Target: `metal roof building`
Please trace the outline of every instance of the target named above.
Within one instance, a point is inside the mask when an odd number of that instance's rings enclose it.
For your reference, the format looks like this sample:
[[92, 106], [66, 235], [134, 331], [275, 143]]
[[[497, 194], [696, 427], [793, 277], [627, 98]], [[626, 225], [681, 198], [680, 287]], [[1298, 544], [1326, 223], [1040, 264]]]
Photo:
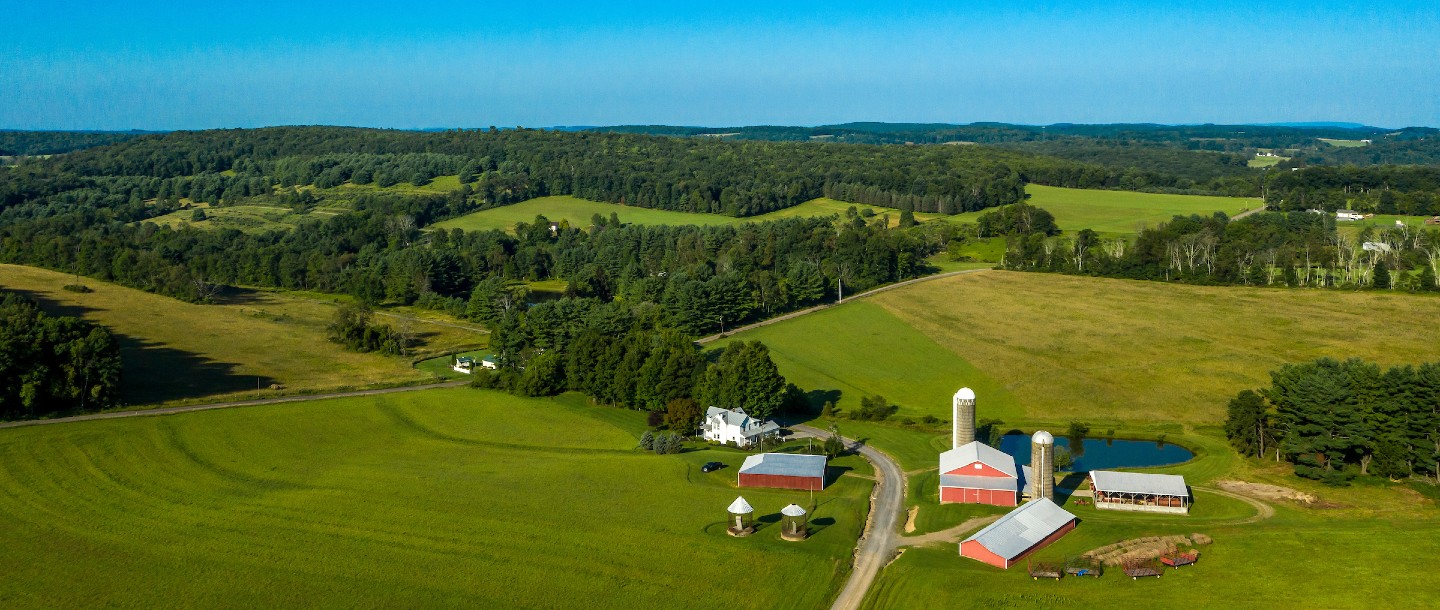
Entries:
[[1033, 552], [1057, 540], [1076, 526], [1078, 518], [1046, 498], [1041, 498], [1022, 505], [959, 544], [959, 554], [1004, 569]]
[[939, 498], [942, 503], [975, 503], [1002, 506], [1016, 506], [1019, 501], [1019, 486], [1017, 466], [1014, 458], [1000, 450], [978, 441], [974, 441], [942, 453], [939, 460], [940, 466]]
[[1088, 473], [1096, 508], [1104, 509], [1181, 514], [1188, 514], [1190, 499], [1189, 489], [1183, 477], [1178, 475], [1139, 473], [1095, 470]]
[[827, 462], [826, 456], [778, 453], [766, 453], [747, 456], [738, 472], [738, 485], [742, 487], [769, 487], [818, 491], [824, 488]]

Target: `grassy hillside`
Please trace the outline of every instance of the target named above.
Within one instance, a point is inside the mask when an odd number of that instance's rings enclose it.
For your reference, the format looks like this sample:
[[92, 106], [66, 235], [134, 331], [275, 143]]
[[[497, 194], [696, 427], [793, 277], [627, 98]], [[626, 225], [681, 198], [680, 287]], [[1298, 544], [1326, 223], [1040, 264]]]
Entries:
[[[751, 538], [733, 539], [724, 533], [725, 507], [741, 492], [733, 485], [740, 452], [710, 449], [663, 457], [634, 449], [644, 416], [637, 412], [588, 406], [574, 397], [532, 401], [468, 388], [7, 430], [0, 438], [0, 537], [1, 603], [8, 607], [307, 607], [656, 608], [815, 608], [824, 606], [846, 572], [871, 483], [849, 476], [815, 497], [814, 536], [802, 543], [782, 542], [774, 522], [787, 503], [808, 504], [808, 493], [744, 489], [764, 527]], [[698, 466], [708, 460], [724, 460], [730, 467], [703, 475]]]
[[[537, 215], [543, 215], [552, 221], [568, 221], [572, 227], [589, 227], [593, 215], [598, 214], [607, 219], [614, 212], [623, 223], [647, 225], [725, 225], [746, 222], [758, 222], [797, 217], [813, 217], [829, 215], [844, 215], [848, 208], [872, 209], [876, 215], [889, 213], [892, 226], [899, 223], [899, 210], [848, 203], [824, 198], [812, 200], [796, 206], [757, 216], [738, 218], [716, 214], [680, 212], [642, 208], [587, 200], [569, 196], [553, 196], [539, 198], [511, 205], [488, 209], [438, 223], [434, 227], [445, 229], [456, 228], [467, 230], [511, 230], [517, 222], [532, 222]], [[940, 217], [932, 214], [916, 214], [917, 219], [921, 221]]]
[[[1168, 221], [1175, 215], [1209, 215], [1219, 210], [1231, 215], [1262, 205], [1258, 198], [1237, 198], [1061, 188], [1030, 184], [1025, 189], [1030, 196], [1029, 203], [1051, 212], [1062, 231], [1076, 231], [1087, 228], [1104, 233], [1135, 233], [1140, 226], [1151, 226]], [[982, 212], [973, 212], [950, 217], [956, 221], [974, 222]]]
[[[61, 289], [76, 280], [73, 276], [30, 267], [0, 264], [0, 288], [22, 292], [54, 314], [77, 315], [107, 327], [119, 335], [122, 348], [124, 400], [130, 404], [158, 403], [221, 395], [274, 394], [272, 390], [255, 391], [277, 383], [292, 392], [420, 381], [430, 376], [411, 367], [409, 358], [349, 352], [326, 340], [326, 328], [335, 313], [335, 302], [292, 294], [247, 290], [223, 296], [219, 304], [196, 305], [87, 278], [81, 281], [94, 292], [76, 293]], [[487, 342], [487, 335], [417, 318], [409, 323], [422, 342], [421, 350], [434, 351]], [[400, 325], [400, 319], [378, 316], [377, 322]]]
[[770, 346], [783, 373], [804, 389], [839, 395], [839, 406], [854, 409], [863, 394], [881, 394], [901, 407], [900, 415], [948, 417], [951, 394], [964, 384], [978, 390], [983, 418], [1018, 419], [1211, 422], [1222, 421], [1225, 405], [1239, 390], [1268, 383], [1268, 372], [1281, 364], [1323, 357], [1363, 357], [1387, 365], [1440, 359], [1440, 331], [1430, 322], [1440, 315], [1440, 299], [1402, 295], [1226, 287], [1214, 288], [1040, 274], [993, 271], [920, 283], [809, 316], [736, 335], [739, 339], [760, 339]]
[[241, 205], [214, 207], [203, 202], [192, 206], [204, 210], [206, 218], [200, 221], [194, 220], [194, 209], [181, 210], [153, 218], [149, 221], [174, 228], [184, 225], [208, 229], [235, 229], [251, 233], [258, 233], [266, 231], [290, 229], [307, 220], [324, 220], [347, 211], [348, 207], [337, 205], [318, 207], [308, 212], [298, 213], [287, 207], [271, 205]]

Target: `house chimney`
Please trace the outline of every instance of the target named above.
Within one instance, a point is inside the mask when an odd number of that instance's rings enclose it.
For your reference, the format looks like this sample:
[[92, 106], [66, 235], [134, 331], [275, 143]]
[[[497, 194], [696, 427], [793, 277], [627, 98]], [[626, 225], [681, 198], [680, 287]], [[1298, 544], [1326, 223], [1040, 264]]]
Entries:
[[963, 387], [953, 396], [952, 431], [952, 448], [958, 448], [975, 440], [975, 405], [976, 395], [969, 387]]

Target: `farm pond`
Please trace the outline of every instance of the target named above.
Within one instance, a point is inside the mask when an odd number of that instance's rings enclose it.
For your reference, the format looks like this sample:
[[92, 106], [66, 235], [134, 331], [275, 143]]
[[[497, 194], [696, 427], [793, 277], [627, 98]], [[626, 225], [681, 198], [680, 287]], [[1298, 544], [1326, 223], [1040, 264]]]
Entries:
[[[1154, 441], [1085, 438], [1080, 445], [1081, 451], [1070, 450], [1075, 461], [1065, 471], [1080, 472], [1118, 468], [1156, 467], [1186, 462], [1193, 457], [1193, 452], [1178, 445]], [[1010, 433], [1003, 436], [999, 448], [1016, 459], [1020, 464], [1029, 464], [1031, 457], [1031, 436], [1027, 434]], [[1056, 446], [1070, 449], [1071, 439], [1056, 435]]]

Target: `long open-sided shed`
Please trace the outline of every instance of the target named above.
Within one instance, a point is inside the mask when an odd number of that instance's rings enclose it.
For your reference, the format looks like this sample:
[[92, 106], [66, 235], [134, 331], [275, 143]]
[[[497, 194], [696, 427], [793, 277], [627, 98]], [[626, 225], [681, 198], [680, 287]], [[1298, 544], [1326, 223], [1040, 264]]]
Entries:
[[1006, 569], [1026, 556], [1050, 544], [1076, 527], [1077, 517], [1057, 505], [1049, 498], [1041, 498], [1022, 505], [959, 544], [959, 555], [967, 557]]
[[1183, 477], [1178, 475], [1106, 471], [1090, 471], [1089, 477], [1096, 508], [1102, 509], [1181, 514], [1188, 514], [1190, 503], [1189, 489]]
[[748, 456], [744, 461], [738, 473], [738, 486], [743, 487], [764, 487], [818, 491], [824, 489], [827, 462], [826, 457], [821, 455], [810, 455], [775, 453], [766, 453]]

